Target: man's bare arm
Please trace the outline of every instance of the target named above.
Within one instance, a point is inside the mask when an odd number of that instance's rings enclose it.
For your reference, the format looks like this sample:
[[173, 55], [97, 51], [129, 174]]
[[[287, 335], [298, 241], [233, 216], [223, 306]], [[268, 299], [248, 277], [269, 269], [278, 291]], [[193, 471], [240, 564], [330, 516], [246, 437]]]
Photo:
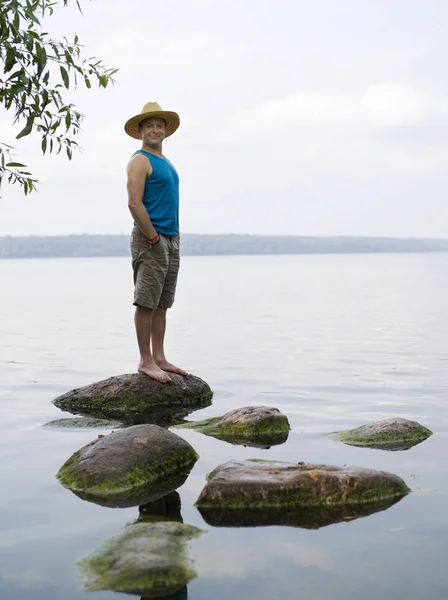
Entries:
[[154, 228], [146, 208], [143, 203], [143, 197], [146, 179], [151, 174], [152, 168], [147, 158], [140, 154], [137, 154], [130, 159], [127, 170], [128, 207], [135, 221], [138, 225], [145, 236], [149, 239], [153, 238], [158, 234]]

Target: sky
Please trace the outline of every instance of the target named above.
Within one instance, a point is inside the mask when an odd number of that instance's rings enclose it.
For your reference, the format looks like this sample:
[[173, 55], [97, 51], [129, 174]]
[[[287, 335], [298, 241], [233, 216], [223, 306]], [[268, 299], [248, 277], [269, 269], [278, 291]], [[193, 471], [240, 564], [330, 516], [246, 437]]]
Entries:
[[448, 35], [448, 2], [444, 0], [260, 0], [126, 0], [81, 0], [83, 15], [73, 6], [58, 9], [44, 26], [55, 37], [79, 35], [86, 57], [100, 57], [108, 66], [119, 68], [115, 85], [104, 90], [79, 88], [68, 96], [85, 117], [78, 141], [82, 148], [69, 163], [65, 156], [41, 156], [39, 135], [14, 140], [20, 128], [11, 126], [11, 115], [0, 109], [0, 140], [14, 144], [17, 159], [26, 163], [41, 182], [38, 193], [25, 197], [17, 186], [4, 186], [0, 200], [0, 235], [61, 235], [74, 233], [129, 234], [133, 222], [127, 207], [126, 164], [140, 143], [124, 134], [124, 123], [151, 100], [180, 114], [181, 126], [164, 144], [164, 153], [178, 169], [181, 183], [181, 231], [189, 233], [239, 233], [273, 235], [359, 235], [448, 238]]

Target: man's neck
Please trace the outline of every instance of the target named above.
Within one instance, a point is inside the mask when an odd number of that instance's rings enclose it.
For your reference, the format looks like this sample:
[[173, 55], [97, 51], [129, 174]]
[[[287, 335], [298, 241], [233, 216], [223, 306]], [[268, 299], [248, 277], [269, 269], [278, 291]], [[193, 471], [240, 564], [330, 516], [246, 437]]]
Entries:
[[155, 155], [159, 157], [163, 157], [162, 150], [162, 145], [161, 145], [154, 147], [147, 146], [146, 144], [143, 144], [141, 149], [145, 151]]

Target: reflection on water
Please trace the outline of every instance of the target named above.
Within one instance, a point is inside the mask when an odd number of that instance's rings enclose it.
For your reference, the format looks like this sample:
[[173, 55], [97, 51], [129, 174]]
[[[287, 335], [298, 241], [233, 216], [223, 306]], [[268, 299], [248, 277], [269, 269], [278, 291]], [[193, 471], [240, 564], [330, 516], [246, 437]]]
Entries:
[[[162, 597], [158, 596], [159, 600], [188, 600], [188, 590], [186, 585], [185, 587], [178, 591], [173, 594], [171, 594], [168, 596], [164, 596]], [[141, 600], [153, 600], [155, 596], [143, 596], [145, 597], [141, 597]]]
[[138, 521], [151, 522], [170, 520], [183, 523], [181, 512], [181, 498], [178, 492], [175, 491], [155, 501], [144, 504], [139, 507], [139, 516]]
[[270, 526], [289, 526], [307, 529], [318, 529], [333, 524], [353, 520], [386, 510], [398, 502], [402, 498], [392, 498], [371, 504], [319, 507], [303, 507], [291, 509], [287, 508], [275, 509], [224, 509], [216, 507], [212, 508], [198, 508], [206, 523], [215, 527], [247, 527]]
[[[200, 421], [246, 405], [273, 405], [288, 416], [292, 429], [285, 444], [262, 449], [231, 445], [186, 429], [175, 431], [191, 443], [201, 456], [183, 485], [172, 495], [145, 499], [136, 506], [111, 510], [80, 499], [60, 486], [54, 475], [66, 458], [92, 439], [92, 431], [46, 429], [40, 425], [65, 416], [50, 403], [52, 399], [74, 388], [135, 369], [137, 355], [132, 324], [132, 283], [127, 259], [87, 259], [35, 261], [0, 261], [2, 292], [0, 299], [0, 454], [0, 598], [4, 600], [115, 600], [118, 596], [110, 591], [86, 593], [75, 563], [134, 521], [167, 519], [197, 526], [207, 532], [188, 549], [199, 577], [188, 584], [188, 600], [261, 600], [307, 598], [341, 600], [422, 600], [445, 600], [448, 587], [446, 564], [448, 469], [445, 459], [448, 435], [448, 320], [445, 315], [448, 304], [448, 255], [366, 256], [186, 257], [183, 262], [177, 301], [169, 316], [167, 347], [170, 359], [207, 381], [215, 392], [212, 406], [190, 416]], [[201, 516], [194, 504], [211, 470], [230, 459], [267, 458], [280, 461], [359, 466], [396, 473], [412, 486], [412, 493], [392, 506], [367, 515], [320, 515], [305, 523], [320, 529], [307, 529], [284, 516], [282, 525], [268, 514], [258, 522], [217, 514]], [[385, 452], [337, 444], [326, 437], [330, 432], [397, 415], [423, 422], [435, 435], [404, 453]], [[185, 588], [172, 598], [187, 598]]]

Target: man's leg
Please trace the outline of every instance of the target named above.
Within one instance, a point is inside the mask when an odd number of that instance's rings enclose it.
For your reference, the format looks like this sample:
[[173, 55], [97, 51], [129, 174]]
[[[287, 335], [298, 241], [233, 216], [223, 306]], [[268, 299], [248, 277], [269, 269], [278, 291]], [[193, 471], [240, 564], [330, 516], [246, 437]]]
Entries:
[[137, 305], [134, 318], [140, 357], [140, 361], [137, 372], [145, 374], [157, 381], [164, 383], [172, 381], [170, 377], [157, 365], [151, 353], [150, 346], [152, 323], [156, 311]]
[[182, 375], [187, 375], [187, 372], [167, 361], [164, 350], [164, 343], [166, 327], [166, 318], [167, 308], [158, 308], [153, 311], [153, 315], [151, 329], [151, 339], [153, 356], [156, 366], [165, 371], [176, 373]]

